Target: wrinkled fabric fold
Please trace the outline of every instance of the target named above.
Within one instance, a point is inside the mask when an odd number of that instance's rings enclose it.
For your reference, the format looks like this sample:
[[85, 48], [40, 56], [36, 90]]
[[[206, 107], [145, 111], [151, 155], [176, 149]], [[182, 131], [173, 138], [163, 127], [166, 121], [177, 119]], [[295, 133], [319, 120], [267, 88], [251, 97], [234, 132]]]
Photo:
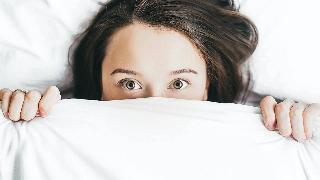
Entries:
[[121, 180], [180, 179], [288, 179], [294, 180], [311, 179], [320, 179], [320, 146], [319, 135], [303, 143], [299, 143], [290, 138], [284, 138], [275, 131], [267, 131], [262, 123], [259, 108], [245, 105], [216, 103], [212, 102], [153, 97], [147, 98], [102, 102], [96, 101], [70, 99], [60, 101], [52, 110], [47, 118], [37, 118], [29, 122], [11, 122], [0, 115], [0, 179], [7, 180], [22, 179], [26, 180], [59, 179], [117, 179]]

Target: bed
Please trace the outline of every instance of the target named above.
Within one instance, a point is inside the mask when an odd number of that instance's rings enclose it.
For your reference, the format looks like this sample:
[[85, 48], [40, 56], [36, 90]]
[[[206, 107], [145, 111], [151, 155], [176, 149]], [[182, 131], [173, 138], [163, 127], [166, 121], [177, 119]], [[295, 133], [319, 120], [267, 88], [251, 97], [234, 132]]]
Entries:
[[313, 139], [301, 144], [290, 138], [284, 138], [276, 132], [266, 130], [262, 123], [259, 108], [251, 106], [230, 103], [226, 104], [168, 98], [152, 97], [150, 98], [102, 102], [85, 100], [67, 99], [60, 102], [46, 118], [41, 118], [28, 122], [21, 121], [16, 123], [7, 120], [0, 116], [0, 179], [23, 179], [27, 180], [58, 179], [105, 179], [136, 180], [164, 179], [168, 180], [185, 179], [266, 179], [289, 179], [293, 180], [312, 179], [317, 180], [320, 176], [320, 136], [316, 135]]

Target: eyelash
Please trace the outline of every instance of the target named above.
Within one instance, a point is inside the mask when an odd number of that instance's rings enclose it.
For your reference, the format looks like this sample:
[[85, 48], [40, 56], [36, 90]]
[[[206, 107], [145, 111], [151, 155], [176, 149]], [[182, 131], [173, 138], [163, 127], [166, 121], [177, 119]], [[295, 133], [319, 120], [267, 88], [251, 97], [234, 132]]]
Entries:
[[[138, 82], [139, 83], [139, 87], [141, 83], [139, 81], [130, 79], [128, 78], [124, 78], [126, 79], [120, 79], [122, 80], [118, 81], [117, 86], [121, 88], [123, 88], [127, 90], [129, 89], [126, 89], [124, 86], [125, 82], [130, 81]], [[132, 91], [132, 90], [128, 90], [130, 91]], [[141, 89], [140, 87], [139, 89]]]
[[[139, 81], [130, 79], [128, 78], [124, 78], [126, 79], [120, 79], [122, 80], [118, 81], [117, 86], [121, 88], [123, 88], [127, 90], [124, 86], [125, 82], [130, 81], [138, 82], [139, 86], [142, 86], [140, 85], [141, 83]], [[174, 79], [173, 82], [172, 80], [169, 86], [167, 87], [170, 89], [177, 90], [181, 90], [179, 89], [170, 88], [170, 85], [174, 82], [178, 80], [180, 80], [184, 81], [189, 85], [193, 84], [188, 80], [180, 78], [176, 78], [178, 79]], [[132, 91], [132, 90], [128, 90], [130, 91]], [[139, 89], [141, 89], [140, 87]]]
[[[169, 86], [168, 85], [168, 89], [172, 83], [173, 84], [175, 81], [180, 80], [184, 81], [189, 85], [191, 85], [191, 82], [188, 80], [180, 78], [176, 78], [178, 79], [174, 79], [173, 82], [172, 80]], [[180, 90], [182, 89], [177, 89], [171, 88], [170, 89], [176, 90]]]

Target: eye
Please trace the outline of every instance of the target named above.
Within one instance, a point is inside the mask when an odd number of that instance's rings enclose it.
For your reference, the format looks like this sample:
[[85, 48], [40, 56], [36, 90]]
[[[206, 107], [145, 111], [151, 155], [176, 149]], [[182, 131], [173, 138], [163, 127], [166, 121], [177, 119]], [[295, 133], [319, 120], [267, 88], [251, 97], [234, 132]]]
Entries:
[[176, 79], [169, 85], [169, 89], [176, 89], [178, 90], [183, 89], [187, 86], [191, 84], [189, 81], [181, 79]]
[[137, 81], [130, 79], [123, 79], [121, 80], [116, 84], [122, 88], [124, 88], [130, 91], [139, 89], [143, 89], [142, 88]]

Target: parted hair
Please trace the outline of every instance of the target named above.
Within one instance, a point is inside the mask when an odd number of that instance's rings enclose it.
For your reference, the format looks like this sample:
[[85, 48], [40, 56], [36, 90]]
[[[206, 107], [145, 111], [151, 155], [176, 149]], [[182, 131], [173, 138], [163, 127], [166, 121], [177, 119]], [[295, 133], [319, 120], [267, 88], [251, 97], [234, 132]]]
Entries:
[[243, 64], [254, 51], [258, 42], [258, 34], [255, 25], [247, 18], [234, 9], [231, 3], [227, 3], [222, 0], [111, 0], [103, 4], [96, 16], [91, 20], [87, 28], [75, 38], [75, 40], [69, 51], [69, 57], [71, 61], [73, 72], [74, 86], [74, 97], [82, 99], [100, 100], [102, 95], [102, 63], [105, 56], [105, 52], [112, 35], [120, 29], [135, 22], [143, 23], [153, 27], [167, 28], [181, 33], [187, 37], [198, 49], [206, 63], [207, 73], [210, 83], [208, 91], [208, 101], [221, 102], [228, 103], [233, 102], [248, 91], [251, 77], [249, 71], [245, 72], [249, 80], [245, 83], [243, 73], [241, 68]]

